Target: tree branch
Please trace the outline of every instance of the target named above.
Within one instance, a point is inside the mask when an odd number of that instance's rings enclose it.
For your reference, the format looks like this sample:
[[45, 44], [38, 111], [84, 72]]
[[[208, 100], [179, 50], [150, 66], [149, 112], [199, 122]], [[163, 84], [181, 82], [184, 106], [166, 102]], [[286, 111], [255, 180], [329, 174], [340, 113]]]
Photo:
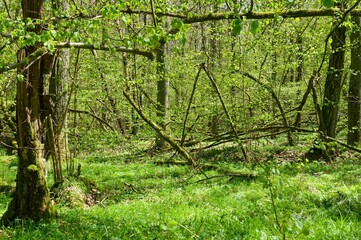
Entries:
[[4, 5], [7, 12], [8, 17], [11, 19], [11, 16], [10, 11], [8, 7], [8, 5], [6, 1], [7, 0], [3, 0]]
[[27, 57], [18, 62], [5, 66], [0, 67], [0, 74], [1, 74], [10, 70], [18, 68], [30, 63], [39, 57], [40, 57], [48, 52], [48, 50], [44, 47], [40, 48], [39, 48]]
[[[184, 23], [189, 23], [187, 24], [193, 23], [220, 20], [241, 18], [252, 19], [272, 19], [278, 16], [284, 18], [312, 17], [333, 16], [340, 11], [338, 8], [332, 8], [330, 9], [305, 9], [293, 10], [278, 12], [249, 12], [241, 14], [234, 14], [234, 12], [216, 13], [211, 13], [204, 15], [195, 15], [190, 17], [186, 17], [182, 18]], [[354, 9], [348, 12], [349, 14], [354, 15], [361, 16], [361, 9]]]
[[85, 114], [90, 116], [94, 118], [100, 122], [101, 123], [105, 125], [110, 128], [113, 132], [116, 132], [116, 130], [106, 121], [92, 113], [88, 111], [83, 110], [69, 109], [68, 110], [69, 112], [81, 114]]
[[154, 130], [166, 141], [180, 154], [188, 161], [188, 163], [192, 165], [192, 166], [196, 166], [197, 164], [196, 162], [190, 154], [182, 147], [173, 140], [172, 140], [170, 136], [165, 133], [162, 128], [155, 123], [144, 114], [142, 110], [141, 110], [130, 96], [126, 91], [123, 91], [123, 94], [128, 101], [134, 109], [149, 126]]
[[109, 51], [113, 50], [117, 52], [129, 53], [134, 54], [141, 55], [151, 60], [154, 60], [154, 55], [152, 52], [138, 49], [135, 49], [123, 47], [113, 47], [115, 48], [102, 46], [97, 47], [93, 45], [89, 44], [85, 44], [80, 42], [72, 42], [70, 43], [61, 43], [54, 46], [57, 48], [70, 48], [85, 49], [94, 50]]
[[[213, 88], [214, 88], [221, 103], [223, 109], [230, 123], [233, 133], [237, 140], [239, 140], [239, 137], [233, 121], [226, 106], [224, 101], [217, 84], [207, 67], [206, 67], [204, 63], [200, 65], [208, 77], [212, 84]], [[248, 157], [244, 147], [240, 141], [238, 142], [241, 149], [243, 155], [246, 161], [248, 161]]]

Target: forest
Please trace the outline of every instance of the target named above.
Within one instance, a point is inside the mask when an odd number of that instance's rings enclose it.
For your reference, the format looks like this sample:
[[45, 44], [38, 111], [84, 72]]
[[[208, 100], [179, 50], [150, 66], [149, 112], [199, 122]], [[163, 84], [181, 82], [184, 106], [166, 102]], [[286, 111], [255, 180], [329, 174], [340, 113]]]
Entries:
[[361, 234], [361, 99], [361, 0], [92, 0], [0, 0], [0, 239], [294, 239], [361, 239]]

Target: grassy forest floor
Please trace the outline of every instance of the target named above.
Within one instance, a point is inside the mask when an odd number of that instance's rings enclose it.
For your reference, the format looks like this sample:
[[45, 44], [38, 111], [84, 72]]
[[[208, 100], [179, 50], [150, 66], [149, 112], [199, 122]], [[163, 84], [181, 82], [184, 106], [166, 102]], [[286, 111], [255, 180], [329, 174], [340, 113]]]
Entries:
[[[300, 148], [283, 147], [277, 146], [259, 148], [256, 161], [252, 163], [245, 163], [239, 160], [240, 152], [234, 147], [225, 147], [197, 153], [203, 167], [194, 169], [182, 164], [182, 159], [171, 152], [166, 152], [152, 156], [144, 150], [150, 146], [129, 144], [120, 153], [95, 153], [75, 159], [82, 165], [80, 177], [67, 178], [62, 187], [52, 188], [52, 196], [58, 210], [58, 217], [50, 222], [33, 223], [29, 221], [19, 220], [14, 226], [0, 229], [0, 239], [184, 239], [349, 239], [361, 239], [361, 166], [360, 155], [344, 151], [336, 161], [332, 163], [302, 161]], [[15, 184], [16, 166], [16, 157], [1, 155], [0, 160], [0, 215], [5, 211]], [[51, 173], [49, 179], [51, 187]]]

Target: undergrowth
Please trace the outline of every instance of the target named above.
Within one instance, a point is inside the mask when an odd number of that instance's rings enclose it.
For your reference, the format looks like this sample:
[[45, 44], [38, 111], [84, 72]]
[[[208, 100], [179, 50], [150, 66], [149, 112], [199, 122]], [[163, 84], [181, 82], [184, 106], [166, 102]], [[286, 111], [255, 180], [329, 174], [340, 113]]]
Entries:
[[[198, 160], [208, 167], [194, 169], [184, 164], [171, 164], [170, 160], [182, 161], [171, 153], [164, 153], [151, 157], [142, 151], [134, 152], [126, 151], [122, 154], [114, 155], [98, 154], [77, 159], [83, 165], [80, 178], [68, 178], [53, 200], [58, 210], [58, 217], [50, 222], [35, 223], [19, 219], [13, 226], [0, 229], [0, 239], [195, 239], [358, 239], [361, 235], [361, 164], [358, 156], [346, 153], [333, 163], [309, 162], [298, 157], [297, 149], [287, 149], [283, 148], [273, 152], [270, 159], [268, 150], [259, 160], [249, 164], [240, 161], [234, 148], [204, 151]], [[1, 178], [0, 215], [4, 212], [13, 192], [16, 170], [16, 157], [0, 156], [0, 170]]]

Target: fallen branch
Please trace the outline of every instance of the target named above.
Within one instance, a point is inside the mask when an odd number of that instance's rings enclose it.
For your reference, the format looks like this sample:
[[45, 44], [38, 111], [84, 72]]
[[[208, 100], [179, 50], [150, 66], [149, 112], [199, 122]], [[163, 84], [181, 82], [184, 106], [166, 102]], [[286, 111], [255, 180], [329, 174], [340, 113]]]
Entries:
[[351, 145], [349, 145], [343, 142], [331, 137], [324, 135], [320, 135], [326, 140], [327, 140], [335, 142], [344, 147], [357, 152], [361, 153], [361, 149]]
[[[201, 66], [207, 75], [212, 84], [212, 85], [215, 90], [220, 101], [224, 111], [230, 123], [233, 133], [237, 140], [239, 140], [239, 137], [233, 121], [226, 106], [224, 101], [217, 84], [207, 67], [206, 67], [204, 63]], [[248, 157], [244, 147], [240, 141], [238, 143], [241, 149], [243, 155], [246, 161], [248, 161]]]
[[167, 142], [180, 154], [188, 161], [188, 163], [192, 165], [193, 166], [197, 166], [196, 162], [190, 154], [182, 147], [178, 144], [168, 135], [163, 131], [163, 129], [146, 116], [143, 112], [137, 105], [131, 97], [126, 91], [123, 91], [123, 94], [134, 109], [148, 125], [156, 131], [159, 136], [160, 136]]
[[[245, 72], [240, 72], [242, 75], [247, 77], [252, 80], [258, 84], [262, 87], [266, 89], [271, 95], [275, 102], [281, 114], [282, 119], [283, 123], [286, 128], [289, 126], [284, 110], [280, 101], [276, 94], [271, 86], [265, 83], [264, 83], [259, 79], [258, 79], [250, 74]], [[293, 140], [290, 132], [287, 132], [288, 141], [289, 145], [293, 145]]]
[[194, 182], [193, 182], [189, 184], [194, 184], [210, 180], [216, 178], [230, 177], [230, 180], [237, 177], [237, 178], [241, 178], [245, 180], [250, 180], [254, 179], [258, 177], [258, 175], [249, 173], [228, 173], [230, 174], [216, 175], [204, 178]]
[[105, 125], [111, 129], [112, 131], [116, 132], [116, 130], [108, 123], [99, 117], [92, 113], [88, 111], [82, 110], [68, 109], [69, 112], [75, 113], [84, 114], [88, 115], [92, 117], [101, 123]]

